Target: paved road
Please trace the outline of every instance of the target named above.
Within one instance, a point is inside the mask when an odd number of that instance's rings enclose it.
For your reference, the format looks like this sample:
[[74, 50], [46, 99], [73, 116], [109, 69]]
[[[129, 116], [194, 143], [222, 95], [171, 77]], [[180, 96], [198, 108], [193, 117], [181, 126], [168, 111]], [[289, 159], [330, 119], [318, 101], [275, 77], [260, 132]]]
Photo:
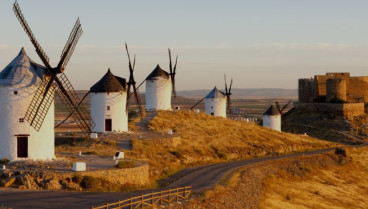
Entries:
[[[0, 189], [0, 209], [2, 205], [14, 209], [21, 209], [25, 208], [29, 209], [33, 208], [42, 209], [50, 208], [55, 209], [69, 208], [68, 209], [90, 208], [92, 205], [96, 206], [101, 205], [107, 202], [114, 202], [144, 193], [148, 193], [152, 191], [158, 191], [159, 189], [125, 193], [107, 193], [85, 192], [50, 191], [31, 191], [12, 189]], [[286, 158], [291, 158], [306, 155], [304, 156], [325, 153], [334, 149], [325, 149], [321, 150], [280, 156], [260, 158], [250, 159], [225, 163], [216, 164], [198, 167], [184, 170], [178, 173], [172, 178], [167, 180], [161, 190], [183, 186], [192, 186], [195, 193], [212, 187], [223, 177], [236, 169], [244, 166], [261, 162], [269, 161]]]

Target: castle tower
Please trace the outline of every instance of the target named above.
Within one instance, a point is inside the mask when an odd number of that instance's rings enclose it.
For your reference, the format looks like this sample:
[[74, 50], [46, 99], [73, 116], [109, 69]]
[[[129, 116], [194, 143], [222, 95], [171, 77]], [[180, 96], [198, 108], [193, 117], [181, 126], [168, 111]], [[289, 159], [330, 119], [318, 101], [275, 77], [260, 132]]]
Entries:
[[113, 75], [109, 68], [107, 73], [95, 84], [90, 88], [91, 104], [91, 119], [95, 122], [95, 126], [92, 131], [100, 133], [114, 131], [119, 132], [123, 132], [128, 131], [128, 115], [126, 109], [127, 94], [126, 89], [126, 80], [117, 76]]
[[226, 118], [226, 95], [215, 87], [214, 88], [205, 98], [205, 111], [207, 114], [221, 117]]
[[272, 104], [263, 115], [263, 127], [267, 127], [277, 131], [281, 131], [281, 115], [279, 111], [278, 111]]
[[330, 102], [334, 100], [339, 100], [346, 101], [347, 94], [346, 81], [346, 80], [339, 78], [330, 78], [332, 79], [327, 79], [326, 84], [326, 102]]
[[50, 160], [55, 157], [54, 152], [54, 103], [52, 103], [41, 128], [37, 132], [24, 118], [25, 114], [38, 87], [43, 78], [45, 68], [37, 64], [30, 59], [23, 48], [22, 48], [18, 55], [0, 73], [0, 114], [2, 121], [0, 124], [0, 159], [6, 158], [12, 161], [17, 160], [29, 159], [36, 160]]
[[146, 79], [146, 109], [147, 111], [158, 110], [171, 110], [171, 103], [172, 85], [169, 73], [168, 73], [161, 69], [159, 65], [157, 65], [155, 69], [150, 73]]

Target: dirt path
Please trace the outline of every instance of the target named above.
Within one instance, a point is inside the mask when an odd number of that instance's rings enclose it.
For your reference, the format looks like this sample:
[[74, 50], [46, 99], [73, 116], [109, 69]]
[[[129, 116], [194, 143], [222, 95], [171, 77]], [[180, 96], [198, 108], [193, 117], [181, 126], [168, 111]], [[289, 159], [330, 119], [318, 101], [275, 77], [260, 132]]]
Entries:
[[108, 193], [86, 192], [46, 191], [28, 191], [12, 189], [0, 189], [0, 204], [15, 209], [28, 208], [36, 208], [40, 209], [47, 208], [51, 208], [55, 209], [62, 208], [89, 208], [93, 205], [96, 206], [104, 204], [107, 202], [114, 202], [144, 193], [148, 193], [152, 191], [164, 190], [164, 189], [187, 185], [192, 185], [194, 192], [202, 191], [212, 187], [225, 176], [236, 169], [241, 167], [267, 161], [271, 161], [280, 159], [297, 157], [305, 155], [313, 155], [327, 152], [333, 150], [331, 147], [331, 149], [327, 149], [302, 153], [297, 153], [288, 155], [250, 159], [225, 163], [216, 164], [187, 169], [176, 174], [176, 178], [172, 178], [167, 182], [167, 185], [159, 189], [140, 191], [125, 193]]

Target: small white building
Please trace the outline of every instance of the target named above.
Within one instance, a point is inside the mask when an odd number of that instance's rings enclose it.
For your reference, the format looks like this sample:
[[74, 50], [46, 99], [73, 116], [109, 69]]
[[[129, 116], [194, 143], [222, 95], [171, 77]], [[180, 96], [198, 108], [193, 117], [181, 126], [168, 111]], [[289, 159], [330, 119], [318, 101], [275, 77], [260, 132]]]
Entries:
[[165, 71], [161, 69], [159, 65], [157, 65], [155, 69], [150, 73], [146, 79], [146, 110], [148, 111], [161, 110], [171, 110], [171, 103], [172, 85], [170, 77], [170, 74]]
[[205, 97], [205, 111], [207, 114], [221, 117], [226, 118], [226, 107], [227, 99], [225, 93], [224, 93], [217, 89], [217, 87], [213, 87], [215, 88]]
[[109, 68], [107, 73], [95, 84], [90, 88], [91, 108], [91, 119], [95, 122], [95, 126], [92, 131], [97, 133], [112, 132], [112, 131], [119, 132], [124, 132], [128, 131], [128, 114], [126, 109], [127, 95], [127, 89], [126, 91], [127, 84], [125, 79], [114, 75], [111, 72]]
[[263, 127], [267, 127], [272, 129], [274, 130], [281, 131], [281, 115], [279, 111], [272, 105], [271, 105], [263, 115]]
[[41, 128], [37, 132], [24, 118], [24, 117], [38, 86], [43, 78], [45, 68], [37, 64], [30, 59], [23, 48], [22, 48], [18, 55], [0, 73], [0, 115], [2, 120], [0, 124], [0, 159], [6, 158], [12, 161], [28, 159], [37, 160], [50, 160], [55, 157], [54, 152], [54, 103], [52, 103], [42, 124]]

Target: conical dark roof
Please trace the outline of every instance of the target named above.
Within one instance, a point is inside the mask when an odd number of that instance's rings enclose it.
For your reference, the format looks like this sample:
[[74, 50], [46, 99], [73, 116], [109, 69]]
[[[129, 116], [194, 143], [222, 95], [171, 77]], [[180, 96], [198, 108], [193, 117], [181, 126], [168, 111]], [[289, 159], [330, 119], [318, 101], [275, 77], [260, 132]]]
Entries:
[[263, 115], [281, 115], [279, 111], [278, 112], [277, 108], [275, 108], [272, 104]]
[[207, 99], [222, 98], [226, 97], [225, 93], [221, 92], [223, 91], [218, 90], [216, 86], [215, 86], [213, 90], [208, 94], [207, 95], [205, 98]]
[[123, 78], [116, 76], [111, 73], [110, 69], [108, 69], [107, 73], [95, 84], [90, 88], [90, 92], [117, 92], [124, 91], [126, 86], [126, 80]]
[[155, 69], [147, 76], [146, 80], [153, 80], [158, 77], [162, 77], [166, 79], [169, 79], [169, 73], [168, 73], [165, 71], [161, 69], [159, 65], [157, 65]]

